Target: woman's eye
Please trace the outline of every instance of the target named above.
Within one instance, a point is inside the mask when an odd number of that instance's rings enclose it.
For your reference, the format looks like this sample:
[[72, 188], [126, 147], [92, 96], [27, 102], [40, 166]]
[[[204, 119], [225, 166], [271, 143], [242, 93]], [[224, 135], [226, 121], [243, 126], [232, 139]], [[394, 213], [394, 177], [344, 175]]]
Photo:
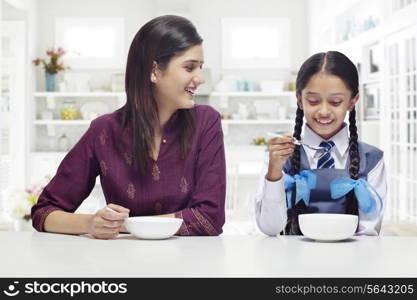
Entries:
[[193, 71], [194, 67], [192, 66], [185, 66], [185, 69], [189, 72]]

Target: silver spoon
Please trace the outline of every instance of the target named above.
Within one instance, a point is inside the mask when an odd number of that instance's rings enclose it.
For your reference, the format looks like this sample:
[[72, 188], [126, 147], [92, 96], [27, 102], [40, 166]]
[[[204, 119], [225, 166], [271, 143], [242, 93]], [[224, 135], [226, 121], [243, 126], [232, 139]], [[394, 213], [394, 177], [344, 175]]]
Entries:
[[[321, 150], [323, 150], [327, 152], [329, 151], [326, 147], [322, 147], [318, 146], [319, 147], [308, 145], [310, 144], [303, 143], [300, 141], [296, 139], [294, 139], [293, 142], [296, 145], [302, 146], [300, 145], [302, 145], [307, 147], [311, 149], [316, 151]], [[274, 138], [277, 137], [284, 137], [283, 135], [271, 132], [268, 132], [267, 135]]]

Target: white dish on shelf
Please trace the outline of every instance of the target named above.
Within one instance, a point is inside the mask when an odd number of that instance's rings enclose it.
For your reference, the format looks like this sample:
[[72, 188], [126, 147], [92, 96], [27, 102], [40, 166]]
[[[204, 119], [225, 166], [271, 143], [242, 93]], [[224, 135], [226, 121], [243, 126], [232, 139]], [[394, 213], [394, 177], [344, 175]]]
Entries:
[[84, 104], [83, 104], [80, 109], [81, 114], [83, 119], [86, 120], [92, 120], [98, 117], [98, 116], [106, 114], [110, 112], [110, 111], [109, 107], [105, 104], [101, 102], [89, 102]]

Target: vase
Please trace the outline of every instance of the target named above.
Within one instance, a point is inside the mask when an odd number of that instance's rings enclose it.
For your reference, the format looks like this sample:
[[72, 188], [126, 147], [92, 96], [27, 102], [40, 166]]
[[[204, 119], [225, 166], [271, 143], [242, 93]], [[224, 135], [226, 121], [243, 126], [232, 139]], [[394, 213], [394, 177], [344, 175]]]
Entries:
[[55, 91], [55, 74], [44, 73], [46, 74], [46, 91], [51, 92]]

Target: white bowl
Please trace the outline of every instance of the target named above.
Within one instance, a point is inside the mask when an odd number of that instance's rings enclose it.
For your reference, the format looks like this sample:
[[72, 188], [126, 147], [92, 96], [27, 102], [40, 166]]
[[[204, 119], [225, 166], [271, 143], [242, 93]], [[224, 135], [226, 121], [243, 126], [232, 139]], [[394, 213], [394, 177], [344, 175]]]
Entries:
[[125, 219], [124, 223], [127, 230], [135, 236], [142, 239], [165, 239], [170, 237], [176, 233], [182, 224], [183, 220], [179, 218], [165, 217], [156, 217], [146, 216], [144, 217], [130, 217]]
[[300, 214], [298, 218], [301, 232], [306, 236], [312, 239], [320, 241], [334, 241], [343, 240], [353, 236], [357, 228], [358, 222], [358, 216], [354, 215], [344, 214], [337, 214], [315, 213], [310, 214]]

